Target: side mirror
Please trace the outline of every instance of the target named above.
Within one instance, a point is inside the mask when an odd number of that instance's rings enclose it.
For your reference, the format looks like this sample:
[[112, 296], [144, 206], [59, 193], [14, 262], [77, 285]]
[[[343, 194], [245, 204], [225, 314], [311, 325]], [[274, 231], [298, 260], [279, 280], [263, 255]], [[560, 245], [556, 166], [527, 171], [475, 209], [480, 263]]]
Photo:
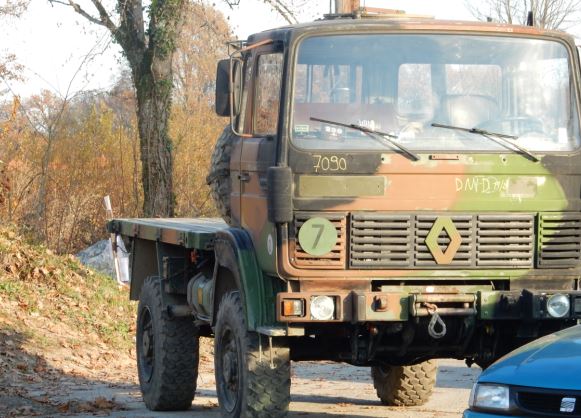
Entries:
[[230, 102], [229, 85], [230, 59], [219, 60], [217, 67], [216, 76], [215, 105], [215, 111], [218, 116], [230, 116]]
[[236, 117], [240, 112], [241, 105], [242, 75], [243, 61], [236, 58], [226, 59], [218, 61], [216, 75], [215, 110], [219, 116], [229, 116]]

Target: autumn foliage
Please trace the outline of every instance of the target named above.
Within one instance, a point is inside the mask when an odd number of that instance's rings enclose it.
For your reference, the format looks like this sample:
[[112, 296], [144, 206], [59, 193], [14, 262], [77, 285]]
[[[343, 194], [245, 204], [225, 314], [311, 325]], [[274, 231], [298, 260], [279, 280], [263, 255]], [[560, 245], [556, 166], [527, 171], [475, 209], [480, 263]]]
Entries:
[[[135, 95], [128, 71], [122, 71], [115, 86], [109, 91], [87, 91], [64, 97], [53, 92], [43, 91], [31, 97], [18, 99], [5, 96], [0, 108], [0, 220], [17, 225], [29, 238], [43, 243], [58, 253], [74, 252], [105, 236], [104, 225], [106, 221], [102, 203], [103, 196], [110, 194], [116, 217], [140, 217], [143, 205], [139, 144], [135, 108]], [[227, 54], [225, 41], [230, 37], [230, 29], [222, 15], [209, 6], [193, 4], [185, 22], [174, 61], [174, 97], [169, 130], [173, 141], [175, 198], [176, 215], [186, 217], [217, 215], [205, 181], [212, 148], [226, 121], [213, 113], [215, 62]]]

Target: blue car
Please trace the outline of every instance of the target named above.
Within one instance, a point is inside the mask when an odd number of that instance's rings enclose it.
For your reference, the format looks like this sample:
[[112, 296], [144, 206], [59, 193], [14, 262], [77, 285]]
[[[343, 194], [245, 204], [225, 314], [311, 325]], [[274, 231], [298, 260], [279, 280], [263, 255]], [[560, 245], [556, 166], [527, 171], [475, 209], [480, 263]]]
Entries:
[[577, 325], [534, 341], [506, 355], [483, 372], [474, 386], [470, 396], [469, 409], [464, 412], [464, 418], [533, 417], [581, 417], [581, 325]]

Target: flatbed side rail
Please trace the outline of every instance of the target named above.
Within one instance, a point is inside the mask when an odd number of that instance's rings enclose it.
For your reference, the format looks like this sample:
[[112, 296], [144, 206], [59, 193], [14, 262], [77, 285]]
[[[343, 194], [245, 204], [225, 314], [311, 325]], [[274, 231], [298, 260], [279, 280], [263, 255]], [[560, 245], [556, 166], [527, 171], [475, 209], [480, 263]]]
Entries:
[[127, 237], [136, 238], [176, 245], [189, 249], [209, 250], [213, 248], [213, 244], [216, 233], [229, 227], [222, 219], [214, 218], [132, 218], [130, 219], [114, 219], [107, 223], [107, 230], [111, 233], [119, 234]]

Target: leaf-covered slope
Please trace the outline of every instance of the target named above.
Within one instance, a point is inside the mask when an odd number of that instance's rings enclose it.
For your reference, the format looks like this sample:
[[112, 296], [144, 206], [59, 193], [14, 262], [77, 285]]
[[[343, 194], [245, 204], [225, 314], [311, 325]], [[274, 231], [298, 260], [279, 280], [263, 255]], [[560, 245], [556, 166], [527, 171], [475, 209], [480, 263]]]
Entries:
[[58, 256], [43, 247], [29, 245], [10, 229], [0, 227], [0, 325], [4, 323], [28, 332], [34, 337], [37, 330], [35, 325], [43, 323], [42, 329], [46, 330], [47, 325], [55, 328], [55, 343], [72, 345], [84, 343], [105, 344], [112, 348], [128, 350], [133, 344], [134, 311], [136, 307], [129, 300], [127, 290], [119, 288], [113, 280], [90, 270], [81, 265], [73, 256]]
[[92, 402], [62, 401], [70, 388], [89, 387], [101, 384], [135, 384], [133, 336], [135, 304], [129, 301], [127, 290], [118, 288], [115, 282], [80, 265], [73, 256], [57, 256], [44, 247], [29, 245], [10, 228], [0, 227], [0, 416], [43, 415], [58, 413], [114, 409], [120, 407], [113, 401], [98, 398]]

